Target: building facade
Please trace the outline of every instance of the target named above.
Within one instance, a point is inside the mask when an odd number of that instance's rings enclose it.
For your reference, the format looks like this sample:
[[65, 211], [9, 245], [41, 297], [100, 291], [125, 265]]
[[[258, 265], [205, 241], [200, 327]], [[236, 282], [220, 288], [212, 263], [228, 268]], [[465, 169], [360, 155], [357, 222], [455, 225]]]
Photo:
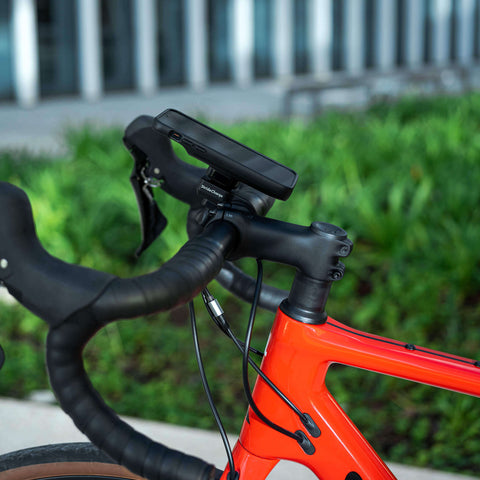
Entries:
[[24, 106], [30, 106], [45, 98], [64, 95], [79, 96], [91, 101], [111, 92], [122, 91], [140, 92], [147, 95], [170, 86], [200, 89], [219, 82], [245, 86], [265, 78], [280, 79], [339, 70], [355, 73], [370, 69], [388, 70], [426, 65], [473, 64], [480, 58], [480, 0], [0, 0], [0, 102], [15, 101]]

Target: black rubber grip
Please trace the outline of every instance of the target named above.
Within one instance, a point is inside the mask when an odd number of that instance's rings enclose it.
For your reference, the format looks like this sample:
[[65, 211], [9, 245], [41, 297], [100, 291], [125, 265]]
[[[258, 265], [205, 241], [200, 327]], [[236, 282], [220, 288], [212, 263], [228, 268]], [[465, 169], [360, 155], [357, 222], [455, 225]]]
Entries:
[[50, 329], [47, 341], [47, 365], [51, 384], [61, 406], [71, 417], [78, 428], [97, 446], [107, 453], [113, 459], [133, 472], [150, 480], [213, 480], [219, 473], [214, 467], [199, 459], [168, 448], [155, 442], [133, 429], [119, 418], [104, 402], [99, 394], [90, 383], [83, 366], [82, 353], [85, 346], [95, 333], [106, 324], [120, 318], [129, 318], [158, 311], [170, 309], [191, 299], [211, 280], [218, 274], [236, 236], [235, 228], [225, 223], [214, 223], [203, 234], [190, 241], [169, 261], [154, 273], [131, 279], [114, 279], [93, 304], [75, 313], [59, 325]]

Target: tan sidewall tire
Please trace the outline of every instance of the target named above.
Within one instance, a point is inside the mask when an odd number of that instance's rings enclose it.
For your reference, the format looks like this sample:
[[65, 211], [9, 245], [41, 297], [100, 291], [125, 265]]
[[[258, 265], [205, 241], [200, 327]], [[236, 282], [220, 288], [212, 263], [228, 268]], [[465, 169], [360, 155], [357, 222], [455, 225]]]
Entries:
[[53, 478], [65, 476], [88, 476], [96, 476], [111, 477], [116, 479], [135, 480], [144, 480], [144, 479], [131, 473], [123, 467], [114, 464], [102, 463], [78, 462], [60, 462], [56, 463], [38, 464], [20, 467], [5, 471], [0, 473], [0, 480], [35, 480], [47, 478]]

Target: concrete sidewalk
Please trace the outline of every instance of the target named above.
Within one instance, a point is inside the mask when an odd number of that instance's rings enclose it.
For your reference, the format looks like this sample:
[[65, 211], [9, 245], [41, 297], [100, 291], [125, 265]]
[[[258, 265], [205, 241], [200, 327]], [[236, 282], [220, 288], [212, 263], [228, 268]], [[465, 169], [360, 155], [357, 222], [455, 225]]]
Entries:
[[175, 108], [193, 116], [199, 116], [213, 120], [224, 122], [253, 119], [257, 120], [279, 116], [282, 108], [283, 88], [278, 82], [261, 82], [247, 89], [236, 88], [231, 86], [215, 86], [200, 92], [182, 89], [164, 89], [150, 97], [134, 94], [110, 94], [93, 103], [74, 98], [66, 98], [46, 100], [31, 109], [24, 109], [12, 104], [0, 104], [0, 150], [6, 148], [25, 149], [36, 152], [57, 153], [64, 147], [62, 135], [66, 129], [80, 126], [86, 123], [93, 125], [126, 127], [133, 119], [142, 114], [155, 116], [167, 108]]
[[[0, 103], [0, 150], [6, 148], [25, 149], [35, 152], [58, 153], [65, 147], [62, 133], [67, 129], [80, 126], [86, 123], [101, 126], [112, 125], [124, 128], [140, 114], [157, 115], [167, 108], [174, 108], [193, 116], [223, 123], [247, 120], [261, 120], [271, 118], [281, 118], [284, 113], [284, 100], [286, 84], [280, 81], [266, 80], [257, 82], [246, 89], [229, 85], [213, 85], [202, 91], [189, 90], [184, 88], [166, 88], [149, 97], [130, 93], [119, 94], [109, 93], [96, 102], [90, 103], [78, 98], [63, 98], [47, 99], [30, 109], [21, 108], [14, 104]], [[366, 106], [365, 98], [354, 89], [327, 92], [322, 101], [325, 107], [331, 106], [355, 108]], [[295, 102], [295, 115], [310, 115], [311, 98], [300, 96]]]
[[[77, 431], [69, 417], [65, 415], [61, 409], [55, 406], [39, 403], [0, 398], [0, 454], [24, 448], [52, 443], [88, 441], [83, 435]], [[225, 466], [226, 458], [220, 437], [217, 433], [138, 419], [127, 418], [133, 427], [152, 438], [165, 444], [170, 447], [187, 452], [213, 463], [219, 467]], [[390, 467], [399, 480], [474, 480], [474, 477], [470, 477], [392, 464]], [[304, 467], [288, 462], [283, 462], [269, 475], [269, 480], [315, 480], [317, 477]], [[231, 438], [232, 446], [235, 439]]]

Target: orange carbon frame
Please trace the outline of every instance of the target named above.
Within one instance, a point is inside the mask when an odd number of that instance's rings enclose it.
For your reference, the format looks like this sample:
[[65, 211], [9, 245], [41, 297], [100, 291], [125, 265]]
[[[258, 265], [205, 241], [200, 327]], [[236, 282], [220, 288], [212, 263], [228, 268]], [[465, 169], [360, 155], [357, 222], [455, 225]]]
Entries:
[[[480, 396], [480, 362], [412, 345], [355, 330], [329, 318], [323, 325], [310, 325], [293, 320], [278, 309], [261, 370], [303, 411], [310, 415], [321, 430], [319, 438], [308, 437], [316, 449], [314, 454], [308, 456], [296, 441], [269, 428], [250, 409], [234, 450], [235, 467], [240, 473], [240, 480], [264, 480], [280, 459], [298, 462], [309, 468], [322, 480], [391, 480], [395, 477], [341, 408], [326, 388], [325, 379], [329, 366], [334, 363], [338, 363], [406, 379], [475, 396]], [[299, 419], [269, 387], [262, 379], [258, 377], [253, 393], [254, 400], [261, 411], [270, 419], [290, 431], [305, 430]], [[228, 467], [220, 479], [227, 480]]]

